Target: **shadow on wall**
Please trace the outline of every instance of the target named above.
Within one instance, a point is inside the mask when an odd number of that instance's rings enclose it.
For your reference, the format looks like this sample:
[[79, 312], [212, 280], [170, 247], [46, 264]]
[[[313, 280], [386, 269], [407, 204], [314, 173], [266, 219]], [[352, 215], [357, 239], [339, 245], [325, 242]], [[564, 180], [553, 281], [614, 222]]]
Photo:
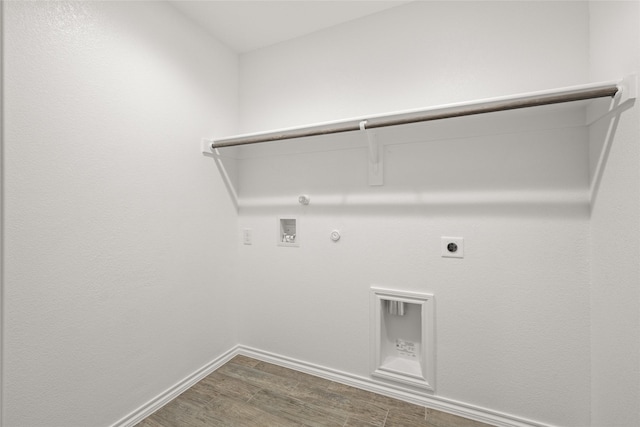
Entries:
[[[588, 216], [621, 114], [633, 105], [633, 100], [618, 105], [618, 101], [603, 100], [590, 104], [599, 118], [585, 125], [586, 110], [583, 104], [545, 107], [385, 128], [375, 130], [383, 156], [383, 185], [372, 185], [368, 182], [369, 150], [365, 133], [358, 131], [222, 149], [211, 155], [226, 183], [229, 196], [242, 214], [277, 212], [287, 209], [302, 209], [316, 214], [474, 216], [480, 215], [549, 217], [554, 216]], [[298, 205], [299, 194], [311, 194], [310, 206]], [[594, 126], [598, 129], [597, 141], [589, 141], [589, 129]]]

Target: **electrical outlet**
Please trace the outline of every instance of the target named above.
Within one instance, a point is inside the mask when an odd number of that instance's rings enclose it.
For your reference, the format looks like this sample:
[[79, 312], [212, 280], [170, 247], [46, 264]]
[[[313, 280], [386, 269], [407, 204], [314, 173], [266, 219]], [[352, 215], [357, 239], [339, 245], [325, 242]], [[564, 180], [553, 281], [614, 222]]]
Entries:
[[244, 245], [252, 245], [252, 230], [247, 228], [244, 228], [242, 234], [242, 240]]
[[441, 239], [441, 257], [458, 258], [464, 258], [464, 239], [461, 237], [447, 237], [443, 236]]

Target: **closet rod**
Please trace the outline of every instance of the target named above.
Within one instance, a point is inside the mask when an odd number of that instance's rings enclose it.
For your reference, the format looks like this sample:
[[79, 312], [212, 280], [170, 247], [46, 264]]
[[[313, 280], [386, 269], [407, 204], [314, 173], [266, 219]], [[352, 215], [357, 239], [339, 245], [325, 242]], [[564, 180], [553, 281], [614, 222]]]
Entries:
[[621, 90], [617, 83], [602, 83], [521, 95], [517, 95], [487, 100], [463, 103], [374, 117], [363, 119], [354, 119], [309, 126], [262, 133], [244, 135], [216, 140], [210, 145], [212, 149], [277, 141], [290, 139], [377, 128], [444, 119], [525, 108], [614, 96]]

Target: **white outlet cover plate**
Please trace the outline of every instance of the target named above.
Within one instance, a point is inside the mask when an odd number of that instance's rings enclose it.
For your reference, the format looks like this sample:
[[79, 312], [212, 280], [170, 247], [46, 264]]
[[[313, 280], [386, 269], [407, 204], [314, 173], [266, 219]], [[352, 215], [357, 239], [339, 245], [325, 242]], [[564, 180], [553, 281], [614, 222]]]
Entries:
[[[452, 237], [442, 236], [441, 239], [441, 256], [451, 258], [464, 258], [464, 238], [460, 237]], [[457, 249], [455, 252], [451, 252], [448, 248], [449, 243], [453, 243], [457, 245]]]
[[246, 228], [245, 227], [242, 231], [242, 240], [244, 245], [252, 245], [252, 229]]

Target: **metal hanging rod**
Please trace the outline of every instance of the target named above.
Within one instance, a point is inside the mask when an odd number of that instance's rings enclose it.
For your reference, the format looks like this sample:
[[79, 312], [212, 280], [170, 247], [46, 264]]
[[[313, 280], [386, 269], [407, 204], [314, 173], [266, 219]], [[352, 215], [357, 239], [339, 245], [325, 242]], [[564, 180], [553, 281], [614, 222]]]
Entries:
[[243, 135], [216, 140], [210, 145], [212, 149], [278, 141], [303, 137], [315, 136], [377, 128], [444, 119], [503, 111], [607, 97], [614, 97], [622, 91], [622, 86], [617, 82], [603, 83], [584, 85], [565, 88], [462, 103], [369, 117], [324, 123], [303, 127]]

